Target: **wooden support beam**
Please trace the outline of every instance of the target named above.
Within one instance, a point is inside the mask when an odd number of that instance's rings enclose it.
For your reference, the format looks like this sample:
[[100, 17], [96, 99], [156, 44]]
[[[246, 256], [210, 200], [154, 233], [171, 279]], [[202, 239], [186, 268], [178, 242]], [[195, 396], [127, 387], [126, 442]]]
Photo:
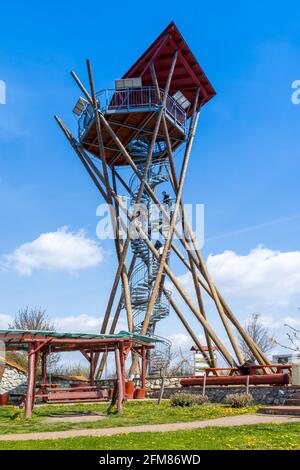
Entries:
[[119, 347], [120, 361], [122, 378], [122, 383], [123, 397], [123, 401], [125, 398], [125, 382], [126, 378], [125, 359], [125, 353], [124, 348], [122, 343], [121, 342]]
[[35, 389], [35, 385], [36, 370], [35, 372], [36, 364], [36, 354], [34, 351], [35, 347], [34, 343], [29, 345], [28, 354], [28, 371], [27, 386], [27, 390], [25, 404], [25, 418], [29, 420], [32, 416], [33, 404]]
[[[110, 191], [110, 184], [107, 165], [105, 152], [103, 143], [102, 132], [99, 116], [98, 109], [98, 101], [96, 95], [93, 76], [91, 64], [89, 60], [87, 60], [87, 66], [90, 86], [92, 102], [94, 113], [97, 137], [99, 148], [100, 156], [102, 164], [102, 169], [104, 178], [104, 182], [106, 191], [110, 213], [111, 220], [115, 236], [115, 245], [119, 260], [119, 264], [121, 264], [120, 261], [121, 254], [119, 252], [119, 247], [116, 235], [116, 219], [115, 212], [113, 209], [113, 203]], [[128, 325], [132, 332], [132, 309], [130, 297], [129, 286], [125, 260], [123, 260], [122, 268], [121, 272], [123, 288], [128, 320]]]
[[[118, 322], [123, 303], [122, 298], [122, 294], [121, 294], [113, 319], [109, 332], [109, 334], [114, 334], [115, 332], [116, 326]], [[107, 358], [107, 354], [105, 351], [102, 356], [100, 364], [97, 372], [96, 373], [96, 378], [99, 379], [102, 375]], [[131, 261], [131, 263], [128, 272], [128, 276], [129, 280], [130, 280], [136, 261], [136, 255], [134, 255]]]
[[90, 353], [90, 365], [89, 378], [89, 382], [90, 386], [94, 386], [95, 385], [94, 378], [95, 359], [95, 354], [92, 350]]
[[[199, 112], [194, 120], [194, 116], [196, 112], [197, 100], [193, 113], [193, 117], [191, 120], [191, 124], [188, 142], [187, 143], [180, 176], [180, 180], [177, 193], [174, 211], [172, 217], [167, 237], [164, 245], [163, 252], [159, 260], [159, 267], [149, 301], [142, 328], [141, 334], [146, 335], [154, 307], [161, 281], [165, 266], [167, 264], [167, 260], [175, 228], [175, 226], [180, 205], [182, 193], [188, 166], [189, 160], [198, 120]], [[130, 372], [134, 376], [138, 360], [137, 356], [134, 356]]]
[[[206, 269], [205, 276], [210, 288], [219, 313], [227, 333], [238, 359], [241, 365], [244, 361], [244, 359], [237, 341], [235, 335], [234, 335], [228, 322], [217, 294], [213, 287], [214, 287]], [[175, 167], [173, 152], [171, 145], [169, 134], [165, 118], [164, 118], [163, 122], [168, 155], [169, 159], [174, 190], [178, 198], [179, 185]], [[190, 262], [191, 269], [198, 302], [200, 309], [205, 316], [204, 306], [202, 301], [200, 289], [195, 277], [196, 275], [191, 252], [187, 250]], [[200, 252], [199, 248], [196, 244], [196, 241], [185, 215], [182, 199], [180, 194], [179, 202], [183, 219], [183, 231], [188, 230], [189, 237], [196, 251]], [[151, 72], [153, 83], [156, 89], [157, 94], [159, 97], [159, 88], [154, 65], [152, 63], [151, 68]], [[195, 110], [198, 108], [199, 90], [198, 88], [196, 95], [192, 117], [191, 116], [190, 133], [194, 123]], [[215, 362], [212, 346], [209, 338], [206, 333], [206, 339], [208, 346], [211, 362]], [[202, 260], [202, 256], [200, 256], [198, 260]]]
[[146, 389], [146, 377], [147, 365], [146, 350], [144, 345], [142, 348], [142, 359], [141, 376], [141, 387], [142, 389]]
[[[215, 333], [209, 324], [195, 306], [183, 288], [182, 288], [180, 283], [167, 265], [165, 265], [164, 269], [178, 291], [184, 300], [192, 311], [198, 318], [208, 333], [215, 344], [219, 349], [221, 353], [226, 361], [230, 366], [234, 366], [235, 362], [228, 351], [224, 345]], [[120, 207], [122, 211], [133, 225], [136, 229], [142, 236], [150, 250], [159, 262], [160, 257], [159, 254], [153, 245], [148, 239], [144, 231], [129, 213], [124, 205], [114, 193], [115, 192], [111, 191], [112, 197], [117, 200]], [[82, 153], [81, 156], [85, 161], [88, 166], [95, 172], [97, 176], [101, 179], [102, 176], [97, 167], [93, 163], [91, 159], [86, 154], [85, 153], [83, 157]]]
[[[252, 339], [246, 332], [233, 313], [228, 305], [223, 298], [219, 292], [218, 293], [219, 297], [224, 309], [226, 315], [236, 328], [239, 333], [246, 343], [249, 348], [253, 353], [255, 357], [259, 364], [263, 365], [269, 363], [268, 359]], [[190, 265], [184, 257], [184, 256], [177, 247], [173, 243], [172, 248], [175, 253], [189, 271], [191, 271]], [[213, 299], [212, 293], [207, 285], [203, 281], [198, 274], [197, 277], [199, 283], [210, 297]], [[194, 263], [196, 261], [193, 259]]]
[[47, 382], [47, 361], [48, 353], [44, 351], [41, 355], [41, 382], [42, 388]]
[[123, 388], [122, 383], [123, 383], [121, 367], [120, 354], [119, 350], [117, 347], [115, 350], [115, 362], [116, 366], [117, 382], [117, 391], [118, 395], [117, 400], [117, 408], [119, 414], [123, 413]]
[[[169, 177], [175, 193], [178, 198], [178, 192], [179, 184], [177, 176], [176, 171], [173, 152], [170, 137], [166, 120], [165, 116], [163, 116], [163, 126], [166, 142], [167, 150], [167, 154], [169, 158], [171, 173], [169, 171]], [[194, 285], [196, 292], [199, 308], [203, 316], [206, 318], [206, 316], [201, 294], [200, 287], [196, 278], [196, 274], [193, 262], [193, 259], [189, 250], [187, 250], [190, 262], [193, 277]], [[157, 77], [154, 64], [152, 63], [150, 67], [152, 80], [158, 97], [159, 99], [159, 89]], [[206, 341], [208, 346], [210, 360], [209, 363], [215, 365], [215, 358], [210, 338], [208, 334], [205, 332]], [[185, 232], [185, 218], [186, 220], [182, 198], [180, 196], [180, 207], [183, 218], [183, 232]], [[195, 98], [195, 103], [196, 107], [198, 106], [199, 92], [199, 88]], [[169, 170], [168, 166], [166, 164], [167, 170]], [[206, 357], [206, 354], [203, 356]], [[196, 109], [194, 106], [194, 110]], [[203, 353], [203, 349], [201, 348]]]

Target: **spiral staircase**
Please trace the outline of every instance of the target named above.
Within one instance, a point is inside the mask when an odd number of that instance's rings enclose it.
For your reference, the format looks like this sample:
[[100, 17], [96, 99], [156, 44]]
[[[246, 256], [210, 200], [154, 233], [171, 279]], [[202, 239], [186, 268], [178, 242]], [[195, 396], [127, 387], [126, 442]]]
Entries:
[[[137, 256], [137, 264], [132, 274], [130, 281], [130, 290], [133, 313], [134, 333], [141, 333], [146, 312], [153, 287], [159, 267], [159, 263], [149, 250], [145, 241], [136, 231], [136, 236], [132, 236], [131, 243], [132, 252]], [[171, 343], [168, 339], [160, 337], [155, 334], [157, 323], [165, 318], [169, 315], [170, 307], [169, 299], [170, 295], [170, 291], [164, 292], [160, 287], [155, 303], [146, 334], [158, 340], [154, 349], [150, 351], [149, 358], [149, 375], [158, 375], [163, 367], [164, 370], [170, 360], [170, 355]], [[167, 223], [162, 220], [161, 212], [157, 210], [146, 190], [143, 191], [141, 198], [137, 205], [137, 196], [140, 185], [140, 180], [136, 175], [132, 175], [129, 185], [131, 192], [131, 211], [136, 214], [136, 219], [148, 236], [150, 240], [155, 232], [159, 232]], [[147, 177], [147, 182], [154, 192], [159, 185], [168, 181], [168, 177], [163, 163], [159, 158], [165, 149], [165, 142], [158, 142], [155, 146], [152, 162], [148, 170]], [[133, 140], [129, 146], [130, 153], [135, 159], [139, 170], [144, 173], [145, 162], [149, 147], [149, 143], [146, 137]]]

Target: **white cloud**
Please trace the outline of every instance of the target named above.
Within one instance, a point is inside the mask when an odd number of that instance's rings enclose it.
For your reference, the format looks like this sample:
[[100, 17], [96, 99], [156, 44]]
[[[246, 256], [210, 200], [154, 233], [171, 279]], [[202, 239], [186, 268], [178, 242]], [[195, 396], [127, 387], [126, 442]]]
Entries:
[[[183, 333], [174, 333], [176, 334], [169, 335], [168, 338], [172, 343], [172, 348], [176, 350], [177, 349], [181, 348], [182, 349], [190, 349], [194, 344], [193, 339], [189, 336]], [[205, 344], [206, 344], [206, 341], [203, 334], [198, 336], [200, 343]]]
[[72, 272], [96, 266], [103, 260], [103, 253], [101, 248], [97, 242], [88, 238], [83, 230], [76, 232], [69, 231], [67, 227], [62, 227], [55, 232], [51, 232], [42, 234], [36, 239], [31, 242], [24, 243], [10, 254], [4, 255], [1, 262], [2, 268], [10, 268], [15, 270], [22, 275], [31, 275], [35, 269], [65, 271]]
[[[90, 315], [84, 314], [74, 315], [55, 317], [51, 317], [51, 321], [53, 321], [56, 331], [65, 332], [92, 333], [96, 333], [100, 332], [100, 330], [103, 318], [99, 317], [95, 317]], [[5, 314], [0, 314], [0, 329], [4, 329], [8, 328], [9, 323], [13, 322], [13, 316]]]
[[9, 315], [4, 314], [0, 314], [0, 329], [4, 329], [8, 328], [8, 324], [12, 322], [13, 318]]
[[61, 317], [57, 317], [53, 319], [57, 330], [63, 332], [71, 332], [92, 333], [98, 333], [100, 330], [102, 322], [102, 318], [96, 317], [91, 316], [86, 314], [80, 314], [82, 315], [77, 315]]
[[[214, 255], [209, 255], [207, 261], [207, 267], [215, 283], [224, 296], [228, 298], [232, 301], [252, 302], [251, 309], [263, 304], [268, 305], [286, 306], [300, 294], [300, 251], [288, 252], [275, 251], [259, 246], [246, 255], [239, 255], [233, 251], [226, 251], [220, 254]], [[190, 275], [186, 272], [180, 279], [186, 289], [190, 292], [192, 284]]]

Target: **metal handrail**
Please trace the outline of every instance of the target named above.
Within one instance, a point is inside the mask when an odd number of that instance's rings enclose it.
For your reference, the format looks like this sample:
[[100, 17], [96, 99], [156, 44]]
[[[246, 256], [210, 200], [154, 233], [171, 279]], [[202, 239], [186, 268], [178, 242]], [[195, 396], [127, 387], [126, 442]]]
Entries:
[[[157, 96], [156, 89], [155, 87], [140, 87], [136, 88], [129, 88], [117, 90], [115, 89], [104, 89], [97, 93], [97, 98], [99, 102], [99, 110], [104, 113], [115, 113], [120, 110], [124, 112], [143, 110], [154, 110], [160, 108], [164, 90], [160, 89], [160, 97]], [[185, 131], [186, 121], [186, 112], [172, 96], [168, 95], [166, 102], [166, 113], [181, 129]], [[83, 111], [78, 121], [79, 131], [79, 138], [83, 135], [90, 125], [93, 118], [93, 111], [92, 107], [89, 103]]]

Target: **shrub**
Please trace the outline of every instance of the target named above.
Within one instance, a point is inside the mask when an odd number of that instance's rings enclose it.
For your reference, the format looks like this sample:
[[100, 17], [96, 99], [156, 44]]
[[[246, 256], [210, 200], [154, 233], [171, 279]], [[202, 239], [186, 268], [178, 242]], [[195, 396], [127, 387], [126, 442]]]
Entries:
[[233, 408], [240, 408], [248, 406], [253, 402], [253, 397], [251, 394], [243, 393], [239, 393], [235, 394], [231, 394], [227, 395], [226, 400], [225, 400], [227, 404], [231, 406]]
[[185, 393], [177, 393], [172, 396], [170, 400], [172, 406], [189, 407], [197, 405], [201, 405], [207, 402], [208, 401], [208, 397], [206, 396], [189, 394]]

